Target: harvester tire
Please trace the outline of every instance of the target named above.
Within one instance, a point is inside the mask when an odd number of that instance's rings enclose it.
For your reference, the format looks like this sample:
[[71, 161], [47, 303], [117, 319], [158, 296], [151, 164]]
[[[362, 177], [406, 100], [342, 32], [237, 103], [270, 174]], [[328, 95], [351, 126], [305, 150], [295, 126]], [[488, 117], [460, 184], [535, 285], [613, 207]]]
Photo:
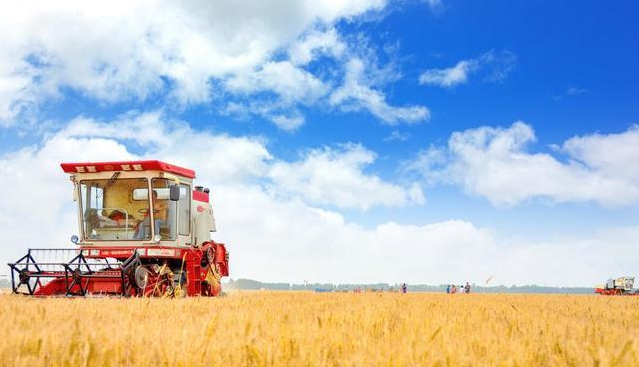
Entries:
[[20, 281], [19, 285], [23, 284], [27, 284], [30, 278], [29, 271], [26, 269], [21, 269], [19, 273], [19, 281]]
[[145, 289], [148, 283], [149, 274], [149, 270], [144, 266], [142, 265], [138, 265], [135, 270], [134, 275], [134, 279], [136, 286], [140, 289]]

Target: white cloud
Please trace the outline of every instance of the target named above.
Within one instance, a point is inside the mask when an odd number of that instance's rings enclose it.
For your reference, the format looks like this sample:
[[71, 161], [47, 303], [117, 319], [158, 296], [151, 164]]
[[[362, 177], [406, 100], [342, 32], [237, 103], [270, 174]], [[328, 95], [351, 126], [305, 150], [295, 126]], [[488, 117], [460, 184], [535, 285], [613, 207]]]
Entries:
[[[288, 61], [281, 61], [277, 62], [268, 62], [258, 71], [235, 76], [227, 80], [225, 84], [227, 90], [237, 94], [242, 94], [252, 101], [245, 105], [232, 103], [226, 112], [235, 114], [250, 113], [256, 114], [273, 122], [280, 128], [287, 131], [294, 131], [304, 124], [305, 119], [296, 106], [301, 105], [309, 106], [318, 104], [323, 97], [328, 93], [329, 86], [317, 78], [312, 74]], [[250, 97], [264, 91], [269, 91], [276, 94], [276, 98], [259, 99]]]
[[515, 122], [510, 128], [482, 127], [452, 134], [445, 148], [432, 148], [421, 153], [417, 159], [409, 164], [408, 169], [419, 170], [428, 178], [460, 185], [469, 193], [487, 198], [495, 205], [512, 205], [535, 198], [544, 198], [556, 202], [596, 202], [602, 205], [615, 207], [639, 204], [639, 169], [627, 163], [639, 161], [639, 129], [635, 126], [620, 134], [594, 135], [573, 138], [565, 142], [562, 149], [569, 157], [565, 163], [546, 153], [527, 153], [527, 146], [536, 139], [532, 127], [522, 122]]
[[419, 80], [420, 84], [437, 86], [449, 88], [468, 82], [469, 76], [483, 69], [487, 71], [485, 79], [494, 82], [499, 82], [505, 79], [512, 70], [516, 62], [516, 56], [510, 52], [504, 51], [498, 53], [492, 50], [473, 59], [462, 60], [452, 67], [441, 69], [431, 69], [427, 70], [420, 75]]
[[385, 142], [396, 141], [402, 141], [400, 142], [406, 141], [410, 138], [410, 134], [396, 130], [393, 130], [391, 134], [383, 139]]
[[479, 65], [476, 60], [464, 60], [458, 62], [455, 66], [443, 69], [431, 69], [426, 71], [420, 75], [419, 80], [420, 84], [433, 85], [444, 87], [450, 87], [465, 83], [467, 82], [469, 74], [477, 69]]
[[[480, 228], [468, 222], [455, 220], [419, 225], [405, 225], [389, 222], [367, 229], [346, 220], [338, 213], [316, 209], [295, 201], [278, 200], [257, 188], [239, 188], [225, 187], [223, 191], [217, 190], [216, 210], [220, 230], [219, 237], [230, 244], [233, 272], [232, 276], [273, 281], [328, 281], [340, 283], [351, 282], [400, 282], [436, 284], [459, 283], [468, 280], [482, 285], [488, 277], [493, 276], [492, 284], [541, 284], [567, 286], [591, 286], [601, 283], [612, 274], [633, 274], [636, 268], [632, 258], [639, 255], [639, 227], [603, 230], [587, 239], [576, 237], [551, 238], [545, 241], [523, 241], [519, 239], [500, 238], [487, 228]], [[625, 253], [624, 258], [610, 257], [609, 253]], [[252, 210], [237, 210], [238, 207]]]
[[298, 114], [289, 116], [283, 115], [267, 115], [270, 120], [274, 123], [280, 128], [287, 131], [293, 131], [297, 129], [304, 124], [305, 120], [304, 117]]
[[[301, 35], [308, 34], [308, 45], [295, 54], [303, 59], [315, 51], [329, 46], [331, 31], [322, 39], [313, 38], [315, 28], [331, 29], [331, 25], [342, 19], [352, 19], [367, 12], [383, 9], [385, 0], [317, 1], [288, 0], [276, 6], [259, 1], [230, 2], [226, 1], [204, 1], [176, 2], [147, 0], [139, 2], [115, 1], [107, 5], [77, 1], [52, 3], [24, 2], [5, 4], [0, 15], [0, 47], [3, 51], [0, 55], [0, 119], [5, 125], [28, 106], [37, 106], [45, 100], [59, 95], [61, 88], [70, 88], [102, 101], [143, 100], [154, 94], [167, 92], [179, 104], [208, 102], [211, 98], [211, 81], [263, 70], [278, 52], [297, 42]], [[266, 82], [265, 88], [272, 86]]]
[[[402, 77], [395, 69], [392, 62], [384, 67], [379, 66], [374, 51], [366, 45], [366, 39], [360, 36], [349, 42], [350, 46], [338, 36], [335, 29], [323, 32], [312, 32], [290, 47], [289, 52], [290, 60], [267, 63], [253, 73], [239, 74], [225, 81], [227, 89], [235, 93], [243, 93], [247, 99], [263, 91], [271, 91], [278, 95], [276, 99], [253, 99], [244, 104], [234, 104], [226, 111], [238, 115], [251, 113], [267, 118], [283, 129], [291, 131], [300, 127], [305, 121], [297, 105], [317, 107], [333, 107], [345, 111], [367, 111], [388, 125], [396, 125], [402, 122], [415, 123], [428, 120], [430, 112], [425, 106], [411, 106], [397, 107], [389, 104], [383, 91], [383, 86]], [[338, 71], [329, 67], [328, 76], [323, 81], [303, 68], [318, 55], [329, 55], [338, 61]], [[337, 86], [332, 80], [343, 76], [343, 83]]]
[[315, 205], [323, 205], [341, 208], [355, 208], [366, 210], [373, 206], [399, 206], [424, 203], [422, 190], [415, 183], [406, 187], [384, 181], [376, 175], [364, 173], [365, 167], [373, 163], [377, 155], [360, 145], [346, 144], [333, 149], [329, 148], [308, 151], [301, 160], [291, 162], [275, 159], [269, 152], [265, 142], [262, 138], [236, 137], [204, 131], [195, 131], [182, 121], [166, 121], [161, 113], [156, 111], [142, 114], [130, 113], [110, 122], [97, 121], [89, 118], [76, 118], [54, 135], [56, 139], [111, 139], [115, 141], [134, 143], [144, 149], [144, 157], [166, 159], [178, 164], [197, 167], [201, 170], [215, 172], [209, 179], [212, 184], [253, 183], [269, 183], [269, 187], [279, 196], [293, 195]]
[[389, 125], [396, 125], [403, 122], [411, 124], [428, 120], [430, 116], [430, 111], [425, 106], [413, 106], [395, 107], [391, 106], [387, 103], [385, 95], [379, 91], [372, 88], [364, 73], [365, 69], [365, 64], [360, 58], [351, 58], [347, 64], [343, 85], [333, 91], [329, 99], [330, 104], [334, 106], [342, 106], [342, 109], [351, 110], [367, 110], [372, 114], [384, 122]]
[[215, 171], [216, 175], [209, 178], [213, 184], [224, 183], [249, 182], [264, 175], [267, 171], [269, 162], [272, 158], [265, 145], [264, 139], [253, 137], [234, 137], [224, 134], [215, 134], [205, 131], [193, 131], [189, 125], [179, 121], [165, 121], [160, 111], [141, 114], [130, 114], [114, 121], [106, 122], [83, 118], [75, 118], [65, 128], [54, 136], [73, 139], [82, 138], [107, 138], [139, 144], [144, 148], [144, 156], [157, 159], [170, 159], [174, 164], [201, 167], [201, 169]]
[[[634, 259], [639, 255], [639, 227], [604, 229], [587, 239], [576, 237], [555, 237], [542, 241], [502, 238], [487, 228], [480, 228], [468, 222], [455, 220], [419, 225], [408, 225], [389, 222], [368, 229], [349, 221], [336, 211], [317, 208], [296, 196], [282, 195], [255, 183], [256, 178], [269, 176], [272, 157], [261, 140], [253, 138], [235, 137], [194, 130], [180, 122], [161, 122], [152, 113], [126, 116], [112, 123], [99, 122], [85, 118], [79, 118], [62, 130], [49, 136], [40, 144], [1, 155], [0, 160], [0, 181], [4, 196], [0, 218], [0, 230], [9, 244], [0, 255], [1, 263], [13, 261], [22, 256], [28, 247], [70, 247], [69, 236], [77, 232], [77, 210], [71, 200], [71, 185], [59, 166], [62, 161], [158, 158], [193, 168], [197, 171], [197, 183], [211, 187], [219, 232], [214, 235], [216, 239], [227, 243], [231, 253], [231, 273], [234, 278], [243, 277], [268, 281], [401, 282], [434, 284], [467, 281], [482, 283], [491, 275], [495, 284], [593, 285], [614, 274], [631, 274], [635, 269]], [[338, 169], [343, 165], [347, 172], [372, 160], [371, 154], [360, 147], [351, 147], [340, 154], [334, 150], [320, 150], [290, 165], [304, 169], [317, 157], [320, 163]], [[592, 146], [603, 147], [595, 135], [566, 145], [566, 149], [580, 150]], [[172, 137], [167, 146], [163, 136], [143, 138], [144, 134], [158, 130]], [[370, 185], [371, 175], [352, 173], [365, 186]], [[132, 153], [125, 143], [140, 144], [138, 154]], [[519, 143], [504, 138], [501, 145], [514, 147]], [[525, 127], [512, 135], [531, 136]], [[624, 257], [610, 257], [609, 253], [624, 253]], [[574, 153], [595, 164], [594, 158]], [[342, 171], [331, 171], [338, 177]], [[615, 138], [627, 138], [623, 133]]]
[[[306, 121], [298, 106], [331, 106], [346, 111], [368, 111], [385, 123], [418, 122], [428, 119], [428, 109], [421, 106], [392, 107], [380, 86], [375, 89], [363, 75], [372, 72], [344, 60], [354, 59], [362, 47], [358, 44], [351, 45], [344, 41], [333, 25], [340, 20], [352, 20], [369, 12], [384, 9], [385, 0], [313, 1], [287, 0], [275, 7], [260, 1], [236, 2], [214, 1], [167, 2], [160, 0], [149, 0], [134, 3], [122, 1], [105, 5], [71, 1], [53, 4], [26, 1], [5, 6], [0, 15], [0, 85], [0, 125], [9, 126], [24, 111], [36, 111], [43, 103], [64, 97], [64, 90], [70, 89], [103, 103], [126, 101], [144, 101], [150, 98], [166, 100], [166, 105], [180, 108], [190, 104], [213, 102], [214, 95], [224, 99], [223, 105], [236, 107], [220, 112], [258, 115], [289, 131], [299, 128]], [[324, 56], [338, 61], [330, 66], [330, 73], [309, 69], [309, 63]], [[331, 81], [346, 73], [345, 84], [338, 89]]]
[[170, 136], [166, 125], [157, 123], [162, 117], [160, 112], [156, 111], [142, 114], [131, 113], [120, 117], [114, 121], [106, 122], [97, 121], [90, 118], [78, 117], [70, 121], [57, 136], [68, 137], [110, 138], [120, 140], [130, 140], [144, 146], [149, 146], [166, 145], [171, 143]]
[[607, 177], [615, 177], [621, 180], [631, 183], [639, 184], [639, 164], [632, 164], [639, 161], [639, 125], [633, 125], [625, 132], [614, 134], [594, 134], [574, 137], [566, 141], [563, 145], [563, 150], [574, 160], [582, 163], [593, 171], [598, 172]]
[[258, 91], [269, 90], [279, 95], [281, 103], [288, 104], [299, 102], [306, 104], [313, 104], [320, 98], [327, 93], [327, 86], [320, 80], [308, 72], [295, 66], [290, 61], [282, 61], [278, 62], [268, 62], [262, 66], [260, 70], [254, 73], [234, 77], [228, 80], [226, 84], [230, 91], [246, 93], [250, 94]]
[[338, 32], [333, 28], [326, 31], [321, 31], [315, 30], [306, 35], [299, 41], [290, 46], [288, 51], [290, 61], [294, 64], [299, 65], [303, 65], [307, 64], [313, 60], [319, 55], [326, 54], [330, 55], [334, 58], [339, 58], [345, 53], [347, 46], [340, 38]]
[[358, 208], [362, 210], [366, 210], [373, 206], [404, 206], [410, 204], [421, 204], [425, 201], [422, 191], [416, 183], [406, 188], [398, 185], [385, 182], [378, 177], [364, 173], [364, 167], [374, 162], [376, 155], [371, 151], [364, 148], [360, 145], [348, 144], [335, 149], [327, 148], [312, 150], [305, 155], [302, 160], [295, 162], [279, 162], [274, 164], [269, 172], [269, 176], [273, 181], [278, 191], [292, 193], [300, 196], [306, 201], [316, 205], [327, 205], [340, 208]]

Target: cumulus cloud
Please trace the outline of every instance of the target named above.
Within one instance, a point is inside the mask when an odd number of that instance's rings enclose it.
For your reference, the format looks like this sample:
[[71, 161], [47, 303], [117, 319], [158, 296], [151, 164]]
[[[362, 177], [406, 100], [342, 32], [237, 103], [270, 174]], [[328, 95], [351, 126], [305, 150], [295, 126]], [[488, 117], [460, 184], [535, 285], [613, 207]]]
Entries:
[[305, 65], [317, 58], [318, 55], [330, 55], [335, 58], [341, 57], [346, 51], [348, 47], [342, 40], [337, 31], [333, 28], [325, 31], [313, 30], [307, 34], [297, 42], [290, 46], [288, 50], [289, 58], [291, 62], [297, 65]]
[[229, 79], [226, 83], [228, 89], [235, 92], [252, 93], [264, 90], [271, 90], [279, 96], [282, 103], [290, 104], [296, 102], [303, 102], [309, 104], [314, 103], [327, 92], [327, 86], [320, 80], [308, 72], [295, 66], [290, 61], [282, 61], [278, 62], [269, 62], [263, 65], [257, 73], [239, 76]]
[[347, 64], [343, 84], [332, 93], [329, 100], [331, 105], [336, 106], [342, 106], [341, 109], [352, 110], [367, 110], [372, 114], [387, 124], [392, 126], [404, 122], [410, 124], [428, 120], [430, 116], [430, 110], [423, 106], [411, 106], [395, 107], [388, 104], [383, 93], [371, 87], [371, 82], [365, 75], [365, 65], [364, 61], [358, 58], [351, 58]]
[[310, 73], [288, 61], [269, 62], [262, 66], [260, 70], [251, 74], [238, 75], [226, 81], [226, 86], [229, 91], [242, 94], [250, 99], [252, 95], [267, 90], [275, 94], [276, 98], [263, 101], [253, 101], [245, 108], [238, 104], [239, 111], [233, 111], [234, 113], [247, 111], [261, 116], [271, 121], [284, 130], [293, 131], [300, 127], [306, 121], [296, 106], [301, 105], [311, 106], [316, 104], [327, 94], [330, 87]]
[[[168, 2], [160, 0], [148, 0], [134, 3], [119, 0], [106, 5], [74, 1], [52, 4], [27, 1], [5, 5], [0, 13], [0, 83], [0, 123], [6, 126], [15, 123], [14, 119], [25, 111], [35, 110], [45, 102], [64, 97], [64, 90], [69, 89], [101, 102], [144, 101], [151, 97], [165, 99], [178, 108], [189, 104], [213, 103], [213, 96], [223, 96], [228, 101], [238, 100], [235, 106], [274, 122], [284, 129], [293, 130], [305, 122], [297, 106], [328, 103], [325, 99], [333, 85], [312, 73], [308, 67], [315, 60], [324, 56], [338, 60], [331, 75], [348, 72], [342, 69], [342, 59], [353, 53], [333, 25], [342, 20], [354, 21], [357, 17], [385, 8], [385, 0], [312, 1], [287, 1], [276, 6], [259, 1], [237, 2], [209, 1]], [[386, 122], [423, 120], [426, 111], [423, 107], [397, 108], [388, 105], [382, 90], [374, 90], [368, 85], [350, 83], [342, 100], [361, 107]], [[257, 100], [266, 93], [272, 95], [259, 104], [244, 103], [244, 99]]]
[[416, 183], [405, 187], [385, 181], [376, 175], [364, 172], [366, 167], [374, 162], [376, 154], [360, 145], [351, 143], [332, 148], [327, 147], [306, 152], [300, 160], [290, 162], [276, 159], [268, 152], [267, 143], [263, 138], [237, 137], [203, 131], [195, 132], [186, 122], [166, 120], [160, 111], [139, 114], [129, 113], [113, 121], [106, 122], [80, 117], [72, 120], [66, 127], [55, 134], [58, 139], [83, 139], [109, 138], [114, 141], [134, 143], [145, 150], [144, 157], [166, 158], [177, 164], [194, 165], [204, 170], [218, 173], [210, 177], [211, 184], [250, 183], [265, 183], [279, 196], [292, 195], [310, 204], [342, 208], [354, 208], [366, 210], [374, 206], [401, 206], [424, 203], [424, 197], [420, 187]]
[[268, 118], [280, 128], [287, 131], [293, 131], [297, 129], [305, 123], [305, 119], [302, 115], [298, 113], [293, 113], [295, 114], [289, 116], [285, 115], [278, 114], [272, 115], [274, 114], [270, 114], [264, 115]]
[[364, 167], [373, 163], [376, 157], [375, 153], [359, 145], [353, 144], [349, 144], [336, 148], [327, 148], [312, 150], [306, 153], [302, 160], [294, 162], [279, 162], [273, 165], [268, 175], [279, 190], [299, 195], [312, 204], [327, 205], [339, 208], [358, 208], [362, 210], [366, 210], [375, 205], [389, 206], [404, 206], [410, 204], [421, 204], [425, 201], [421, 188], [416, 184], [406, 187], [386, 182], [376, 176], [364, 173]]
[[639, 125], [632, 125], [629, 129], [622, 133], [604, 134], [593, 134], [574, 137], [568, 140], [563, 144], [562, 149], [565, 152], [574, 160], [582, 163], [593, 171], [598, 172], [605, 176], [612, 177], [635, 184], [639, 183], [639, 166], [631, 163], [639, 162]]
[[88, 118], [75, 118], [66, 127], [55, 134], [58, 139], [83, 139], [109, 138], [114, 141], [137, 144], [145, 153], [139, 156], [157, 159], [171, 159], [175, 164], [189, 166], [195, 165], [204, 169], [218, 172], [211, 179], [213, 184], [222, 183], [249, 182], [265, 174], [268, 168], [268, 162], [273, 158], [269, 152], [263, 139], [258, 137], [235, 137], [224, 134], [215, 134], [205, 131], [194, 131], [186, 122], [165, 120], [161, 112], [151, 112], [142, 114], [127, 114], [114, 121], [100, 121]]
[[[242, 104], [233, 104], [234, 108], [231, 112], [236, 114], [251, 113], [267, 118], [283, 129], [291, 131], [297, 129], [304, 123], [304, 119], [297, 106], [327, 107], [348, 112], [367, 111], [388, 125], [396, 125], [402, 123], [413, 124], [428, 120], [430, 114], [429, 109], [421, 105], [403, 106], [393, 106], [387, 99], [383, 89], [387, 84], [400, 78], [401, 74], [396, 71], [392, 62], [385, 66], [380, 65], [373, 49], [367, 46], [365, 38], [361, 36], [355, 37], [348, 42], [341, 39], [334, 29], [323, 32], [312, 32], [290, 47], [289, 52], [290, 60], [268, 63], [252, 74], [242, 74], [227, 80], [226, 85], [230, 91], [243, 93], [248, 101]], [[338, 62], [337, 71], [329, 66], [329, 78], [321, 79], [304, 69], [309, 62], [322, 55], [328, 55]], [[278, 98], [267, 98], [257, 101], [253, 98], [266, 90], [276, 94]], [[341, 84], [333, 81], [342, 78]]]
[[[639, 254], [639, 228], [635, 227], [602, 230], [589, 238], [571, 237], [553, 238], [543, 241], [526, 241], [500, 237], [488, 228], [481, 228], [469, 222], [456, 220], [410, 225], [387, 222], [368, 229], [347, 220], [337, 212], [317, 209], [294, 200], [279, 200], [256, 187], [244, 188], [225, 187], [216, 191], [216, 209], [220, 231], [217, 236], [230, 244], [234, 276], [270, 281], [369, 282], [399, 282], [441, 284], [461, 282], [467, 280], [481, 284], [492, 275], [494, 284], [541, 284], [565, 286], [591, 286], [599, 283], [611, 273], [632, 273], [635, 268], [632, 258]], [[627, 254], [622, 259], [609, 257], [610, 252]]]
[[535, 139], [535, 133], [531, 126], [519, 120], [507, 128], [484, 127], [453, 133], [445, 147], [432, 147], [420, 153], [416, 159], [407, 165], [406, 169], [419, 171], [431, 181], [446, 182], [462, 186], [467, 193], [484, 197], [496, 205], [513, 205], [535, 198], [547, 199], [554, 202], [593, 202], [612, 207], [635, 205], [639, 204], [639, 169], [627, 163], [639, 161], [639, 128], [634, 126], [622, 133], [605, 135], [595, 134], [569, 139], [558, 150], [566, 155], [566, 161], [547, 153], [530, 153], [527, 148]]
[[315, 205], [366, 210], [374, 206], [401, 206], [424, 203], [424, 197], [420, 187], [416, 184], [404, 186], [388, 182], [373, 174], [365, 172], [365, 168], [374, 162], [376, 154], [358, 144], [347, 143], [334, 148], [326, 147], [305, 152], [299, 160], [290, 162], [274, 158], [267, 148], [267, 141], [258, 137], [236, 137], [204, 131], [195, 131], [187, 124], [181, 121], [166, 120], [160, 111], [139, 114], [135, 113], [126, 114], [115, 120], [106, 122], [83, 117], [75, 118], [54, 135], [59, 139], [97, 139], [108, 138], [114, 141], [132, 143], [144, 150], [144, 157], [166, 158], [177, 164], [194, 165], [205, 171], [216, 171], [216, 175], [210, 177], [211, 184], [252, 183], [266, 184], [277, 196], [294, 196], [308, 203]]
[[[259, 279], [267, 281], [402, 282], [439, 284], [468, 280], [479, 283], [493, 275], [494, 283], [517, 284], [544, 283], [551, 285], [590, 285], [605, 279], [611, 273], [631, 273], [635, 266], [633, 259], [639, 255], [639, 228], [633, 227], [602, 230], [589, 238], [565, 237], [532, 242], [500, 237], [488, 228], [481, 228], [467, 221], [453, 220], [415, 225], [400, 224], [391, 221], [367, 228], [350, 221], [337, 211], [310, 204], [299, 195], [283, 195], [255, 181], [257, 177], [268, 178], [273, 158], [259, 138], [236, 137], [195, 130], [180, 121], [164, 121], [157, 113], [126, 115], [116, 121], [102, 122], [80, 117], [62, 129], [49, 135], [39, 144], [0, 155], [0, 179], [4, 197], [0, 219], [0, 230], [9, 244], [0, 255], [3, 264], [23, 255], [27, 247], [66, 247], [71, 234], [77, 233], [77, 210], [71, 200], [71, 185], [59, 166], [61, 161], [93, 161], [159, 158], [197, 170], [197, 183], [211, 187], [219, 232], [215, 234], [216, 240], [226, 242], [231, 252], [232, 276]], [[372, 154], [361, 147], [351, 145], [335, 149], [322, 149], [308, 153], [299, 160], [279, 167], [302, 170], [300, 181], [304, 183], [320, 180], [307, 169], [310, 165], [324, 165], [336, 176], [344, 172], [361, 185], [368, 188], [374, 180], [371, 176], [354, 170], [372, 160]], [[581, 151], [602, 144], [596, 135], [564, 145], [595, 165], [597, 161]], [[154, 131], [170, 134], [190, 144], [166, 143], [161, 133], [144, 139], [145, 134]], [[347, 181], [336, 180], [325, 183], [348, 188]], [[388, 183], [377, 182], [378, 188], [395, 191]], [[607, 256], [610, 252], [626, 254], [623, 258]], [[330, 197], [322, 193], [320, 201]]]
[[446, 88], [451, 88], [461, 84], [468, 82], [470, 76], [482, 70], [486, 72], [485, 79], [489, 81], [498, 82], [504, 80], [513, 69], [516, 62], [516, 56], [508, 51], [496, 52], [492, 50], [473, 59], [463, 60], [460, 61], [452, 67], [440, 69], [429, 69], [422, 73], [419, 78], [419, 83], [425, 85], [439, 86]]

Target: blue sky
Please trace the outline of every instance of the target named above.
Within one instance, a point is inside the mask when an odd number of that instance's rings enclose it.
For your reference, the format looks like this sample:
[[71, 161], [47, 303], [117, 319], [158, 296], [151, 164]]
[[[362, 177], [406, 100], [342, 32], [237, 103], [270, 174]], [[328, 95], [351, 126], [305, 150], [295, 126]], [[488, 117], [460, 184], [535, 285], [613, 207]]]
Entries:
[[[3, 5], [0, 45], [6, 51], [0, 58], [0, 136], [3, 183], [9, 187], [23, 186], [30, 180], [58, 180], [54, 186], [64, 193], [66, 180], [60, 172], [28, 173], [25, 164], [40, 167], [63, 160], [158, 157], [190, 166], [221, 196], [218, 210], [219, 234], [237, 256], [235, 276], [272, 280], [449, 282], [454, 277], [480, 281], [494, 275], [499, 283], [588, 284], [635, 269], [630, 261], [616, 258], [590, 267], [600, 253], [637, 251], [639, 207], [639, 67], [639, 5], [632, 1], [598, 2], [395, 1], [364, 0], [338, 4], [283, 1], [277, 8], [256, 2], [188, 2], [178, 5], [146, 3], [108, 6], [83, 3], [41, 8], [29, 2]], [[47, 246], [56, 247], [76, 230], [71, 207], [63, 199], [34, 200], [31, 204], [52, 209], [42, 217], [52, 234]], [[0, 225], [5, 232], [20, 222], [15, 216], [30, 215], [22, 202], [6, 203]], [[280, 273], [260, 262], [270, 245], [275, 263], [291, 269]], [[253, 192], [259, 205], [248, 215], [242, 208], [243, 192]], [[380, 276], [372, 265], [382, 260], [392, 262], [397, 272]], [[468, 254], [458, 265], [440, 265], [437, 258]], [[311, 256], [314, 248], [330, 241], [329, 255]], [[398, 256], [385, 259], [384, 247], [392, 242]], [[274, 215], [286, 226], [278, 230], [267, 218]], [[7, 261], [26, 248], [26, 244], [5, 254]], [[30, 239], [28, 234], [13, 234], [17, 244]], [[406, 267], [402, 262], [412, 253], [419, 254]], [[336, 271], [325, 274], [326, 263]], [[564, 279], [562, 269], [573, 274]]]

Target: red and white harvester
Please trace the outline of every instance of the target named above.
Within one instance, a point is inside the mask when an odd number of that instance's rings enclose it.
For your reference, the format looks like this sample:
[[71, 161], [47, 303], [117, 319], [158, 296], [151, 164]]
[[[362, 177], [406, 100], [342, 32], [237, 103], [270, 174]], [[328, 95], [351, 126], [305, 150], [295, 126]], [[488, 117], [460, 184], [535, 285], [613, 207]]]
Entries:
[[221, 277], [229, 275], [228, 254], [224, 244], [215, 242], [210, 238], [216, 227], [208, 189], [193, 185], [195, 171], [156, 160], [91, 163], [61, 163], [63, 171], [70, 174], [70, 179], [73, 184], [73, 199], [77, 202], [79, 235], [72, 236], [71, 241], [78, 247], [70, 249], [29, 249], [27, 254], [16, 262], [10, 264], [13, 292], [38, 296], [75, 296], [98, 295], [143, 296], [215, 296], [221, 293]]
[[603, 295], [618, 295], [639, 296], [639, 292], [633, 288], [635, 279], [634, 277], [623, 276], [615, 279], [611, 278], [607, 280], [606, 284], [598, 285], [595, 289], [595, 293]]

